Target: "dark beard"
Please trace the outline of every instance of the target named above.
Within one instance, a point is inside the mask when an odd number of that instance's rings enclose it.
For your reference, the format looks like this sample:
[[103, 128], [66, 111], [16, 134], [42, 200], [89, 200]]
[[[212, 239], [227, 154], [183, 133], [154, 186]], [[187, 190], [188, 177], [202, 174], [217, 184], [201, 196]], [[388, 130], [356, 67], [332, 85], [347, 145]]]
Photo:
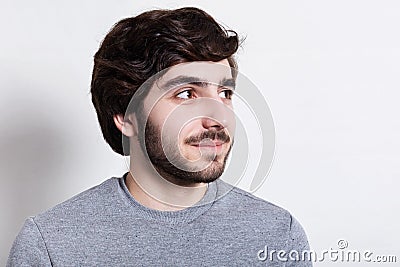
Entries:
[[[139, 139], [143, 152], [147, 154], [154, 167], [163, 178], [175, 184], [183, 186], [195, 183], [209, 183], [214, 181], [222, 175], [224, 171], [227, 159], [233, 145], [231, 145], [226, 155], [211, 155], [207, 158], [202, 157], [209, 162], [209, 166], [199, 171], [191, 170], [186, 161], [179, 153], [178, 144], [171, 139], [166, 141], [163, 150], [161, 139], [161, 132], [149, 119], [146, 124], [145, 131], [140, 131], [141, 133], [145, 132], [144, 143], [141, 135]], [[185, 139], [185, 144], [188, 144], [200, 141], [205, 138], [215, 139], [216, 138], [228, 143], [230, 141], [230, 137], [225, 132], [213, 130], [204, 132], [198, 136]], [[222, 162], [217, 160], [217, 157], [224, 157]], [[168, 159], [164, 152], [166, 150], [168, 154]], [[184, 166], [182, 169], [176, 166]]]

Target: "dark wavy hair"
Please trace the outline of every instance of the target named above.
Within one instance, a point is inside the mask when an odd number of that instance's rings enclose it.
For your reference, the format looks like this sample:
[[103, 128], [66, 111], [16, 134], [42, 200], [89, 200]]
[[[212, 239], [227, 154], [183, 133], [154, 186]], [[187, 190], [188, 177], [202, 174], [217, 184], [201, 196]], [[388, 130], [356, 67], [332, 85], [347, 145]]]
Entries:
[[150, 77], [164, 69], [183, 62], [200, 61], [212, 61], [216, 62], [224, 59], [228, 60], [231, 67], [235, 70], [237, 66], [233, 56], [239, 47], [239, 39], [237, 33], [231, 30], [227, 30], [216, 22], [209, 14], [198, 8], [189, 7], [172, 10], [154, 10], [145, 12], [135, 17], [127, 18], [117, 22], [104, 39], [94, 57], [94, 65], [91, 84], [92, 101], [96, 110], [101, 129], [105, 140], [115, 152], [124, 155], [122, 141], [123, 134], [115, 125], [113, 117], [118, 114], [124, 115], [131, 99], [139, 87]]

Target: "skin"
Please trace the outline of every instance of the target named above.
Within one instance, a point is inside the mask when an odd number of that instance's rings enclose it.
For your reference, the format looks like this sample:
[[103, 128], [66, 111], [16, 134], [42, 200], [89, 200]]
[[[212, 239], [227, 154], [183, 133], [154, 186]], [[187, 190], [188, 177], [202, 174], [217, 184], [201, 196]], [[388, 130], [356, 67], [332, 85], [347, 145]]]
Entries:
[[[155, 82], [143, 102], [143, 109], [141, 115], [133, 113], [125, 116], [121, 114], [114, 116], [115, 125], [130, 139], [130, 172], [126, 178], [127, 187], [134, 198], [141, 204], [152, 209], [167, 211], [179, 210], [194, 205], [203, 197], [207, 189], [207, 183], [212, 182], [220, 176], [224, 169], [226, 160], [232, 145], [235, 119], [232, 110], [232, 98], [233, 90], [232, 86], [228, 81], [233, 81], [228, 61], [225, 59], [219, 62], [196, 62], [180, 64], [172, 67]], [[176, 84], [172, 81], [179, 81], [183, 77], [195, 77], [201, 81], [208, 82], [186, 82]], [[147, 127], [143, 115], [148, 118], [148, 123], [151, 127]]]

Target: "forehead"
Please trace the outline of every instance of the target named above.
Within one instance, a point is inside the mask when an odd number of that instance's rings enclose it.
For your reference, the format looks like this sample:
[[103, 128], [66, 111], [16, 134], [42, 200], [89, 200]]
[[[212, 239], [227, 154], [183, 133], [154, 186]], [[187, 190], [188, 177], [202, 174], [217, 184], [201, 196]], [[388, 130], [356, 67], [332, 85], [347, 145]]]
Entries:
[[[220, 84], [224, 81], [232, 79], [232, 72], [228, 60], [224, 59], [224, 60], [217, 62], [208, 62], [203, 61], [195, 62], [182, 63], [171, 67], [158, 79], [157, 83], [160, 88], [165, 88], [170, 86], [172, 81], [181, 81], [181, 83], [185, 83], [185, 79], [177, 79], [180, 77], [191, 77], [191, 79], [195, 79], [197, 81], [205, 82], [215, 84]], [[191, 80], [187, 80], [188, 84]]]

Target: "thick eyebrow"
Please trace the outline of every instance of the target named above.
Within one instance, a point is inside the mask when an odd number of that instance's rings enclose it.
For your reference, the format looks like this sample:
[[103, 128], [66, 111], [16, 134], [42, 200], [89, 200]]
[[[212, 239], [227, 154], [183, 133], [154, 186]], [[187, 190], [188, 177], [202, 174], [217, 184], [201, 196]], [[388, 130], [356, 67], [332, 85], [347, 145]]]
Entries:
[[[186, 76], [180, 75], [168, 81], [160, 87], [160, 89], [165, 90], [169, 90], [182, 85], [190, 84], [198, 86], [203, 88], [209, 86], [210, 84], [214, 84], [198, 77], [190, 76]], [[235, 79], [231, 78], [223, 78], [218, 85], [222, 87], [229, 87], [233, 89], [235, 89], [235, 85], [236, 85]]]
[[220, 83], [221, 86], [225, 87], [229, 87], [234, 90], [236, 86], [236, 80], [233, 78], [224, 78]]

